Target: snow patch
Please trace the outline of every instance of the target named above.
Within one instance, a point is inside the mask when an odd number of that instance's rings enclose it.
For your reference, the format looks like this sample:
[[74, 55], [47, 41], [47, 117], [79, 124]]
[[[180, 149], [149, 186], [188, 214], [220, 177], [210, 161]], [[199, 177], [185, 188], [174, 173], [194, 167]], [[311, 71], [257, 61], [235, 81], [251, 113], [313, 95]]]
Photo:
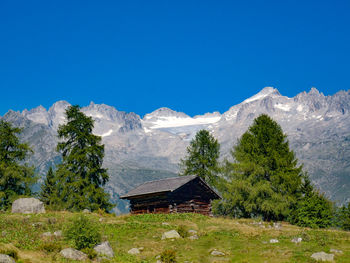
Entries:
[[98, 113], [87, 113], [86, 115], [93, 118], [99, 118], [99, 119], [103, 118], [103, 115]]
[[297, 110], [297, 111], [301, 112], [303, 109], [302, 105], [298, 105]]
[[108, 132], [104, 133], [101, 135], [98, 136], [105, 137], [111, 135], [113, 131], [111, 128]]
[[157, 129], [164, 128], [177, 127], [188, 126], [197, 125], [212, 124], [218, 122], [221, 118], [221, 116], [211, 117], [198, 117], [194, 118], [188, 117], [176, 117], [170, 116], [168, 117], [160, 117], [155, 121], [151, 122], [147, 122], [150, 124], [150, 129]]
[[289, 111], [290, 110], [290, 106], [289, 105], [281, 104], [275, 104], [275, 107], [284, 111]]

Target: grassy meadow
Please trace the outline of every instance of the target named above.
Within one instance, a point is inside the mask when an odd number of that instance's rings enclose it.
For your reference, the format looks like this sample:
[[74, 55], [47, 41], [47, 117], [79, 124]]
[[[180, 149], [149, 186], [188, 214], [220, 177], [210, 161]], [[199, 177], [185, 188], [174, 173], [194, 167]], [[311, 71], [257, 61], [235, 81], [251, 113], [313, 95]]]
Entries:
[[[309, 257], [314, 253], [322, 251], [328, 252], [332, 249], [342, 250], [343, 254], [335, 254], [335, 262], [350, 262], [350, 232], [334, 230], [318, 230], [298, 227], [283, 223], [280, 229], [275, 228], [272, 224], [265, 222], [261, 223], [251, 220], [240, 220], [224, 218], [212, 218], [196, 214], [153, 214], [133, 216], [128, 215], [120, 216], [105, 214], [90, 213], [86, 216], [95, 219], [100, 226], [103, 240], [108, 240], [115, 252], [115, 257], [107, 262], [157, 262], [157, 256], [167, 249], [172, 249], [176, 251], [176, 262], [276, 262], [316, 262]], [[52, 232], [64, 229], [65, 225], [77, 214], [66, 212], [49, 212], [41, 215], [25, 215], [4, 213], [0, 214], [0, 252], [8, 252], [17, 254], [17, 262], [28, 263], [61, 262], [75, 262], [61, 258], [59, 252], [61, 248], [72, 247], [63, 237], [43, 237], [42, 234], [48, 231]], [[187, 237], [173, 240], [161, 240], [162, 234], [173, 229], [177, 230], [179, 228], [197, 230], [198, 240], [192, 240]], [[130, 255], [126, 252], [131, 249], [144, 247], [139, 255]], [[212, 256], [211, 253], [214, 249], [223, 252], [225, 256]], [[296, 244], [290, 241], [296, 237], [303, 237], [303, 242]], [[271, 244], [269, 239], [279, 239], [278, 243]]]

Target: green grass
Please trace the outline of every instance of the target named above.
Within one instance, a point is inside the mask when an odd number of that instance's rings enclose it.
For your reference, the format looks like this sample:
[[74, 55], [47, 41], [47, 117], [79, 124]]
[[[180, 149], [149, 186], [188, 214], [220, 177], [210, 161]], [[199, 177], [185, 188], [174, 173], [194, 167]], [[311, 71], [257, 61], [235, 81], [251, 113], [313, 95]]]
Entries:
[[[117, 216], [102, 214], [87, 214], [96, 219], [102, 218], [101, 229], [103, 240], [108, 240], [115, 251], [116, 257], [107, 262], [150, 262], [156, 262], [156, 257], [166, 250], [171, 249], [176, 251], [177, 262], [264, 262], [314, 262], [310, 257], [313, 253], [323, 251], [328, 252], [333, 248], [342, 250], [343, 254], [335, 255], [335, 262], [350, 262], [350, 232], [334, 230], [318, 230], [296, 227], [283, 222], [281, 230], [271, 228], [269, 223], [264, 223], [263, 227], [257, 224], [252, 220], [237, 220], [221, 218], [212, 218], [195, 214], [153, 214], [133, 216]], [[48, 238], [41, 237], [44, 232], [62, 230], [63, 226], [77, 214], [65, 212], [58, 212], [39, 215], [15, 215], [7, 213], [0, 214], [0, 251], [16, 251], [20, 262], [26, 263], [57, 262], [73, 262], [61, 258], [56, 250], [44, 249], [46, 243], [51, 242], [62, 248], [69, 247], [69, 243], [63, 238], [52, 237]], [[162, 240], [161, 236], [166, 231], [179, 229], [179, 225], [187, 229], [197, 230], [198, 240], [192, 240], [185, 238], [174, 240]], [[140, 254], [135, 256], [130, 255], [126, 252], [133, 247], [144, 247]], [[210, 253], [214, 248], [227, 254], [222, 257], [211, 257]], [[290, 241], [295, 237], [302, 237], [303, 241], [299, 244], [295, 244]], [[268, 243], [271, 238], [279, 239], [279, 243], [273, 244]], [[56, 218], [53, 224], [49, 222], [49, 218]]]

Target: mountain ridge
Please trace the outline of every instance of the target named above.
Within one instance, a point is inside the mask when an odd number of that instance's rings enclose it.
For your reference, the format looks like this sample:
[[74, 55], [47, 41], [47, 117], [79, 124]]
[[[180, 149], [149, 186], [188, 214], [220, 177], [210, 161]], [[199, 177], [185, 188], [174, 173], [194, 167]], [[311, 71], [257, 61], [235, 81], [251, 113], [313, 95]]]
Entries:
[[[281, 95], [278, 90], [272, 87], [266, 87], [258, 93], [236, 105], [231, 107], [223, 113], [216, 112], [193, 116], [164, 107], [142, 116], [132, 112], [119, 111], [114, 107], [104, 104], [96, 104], [92, 102], [87, 106], [81, 108], [83, 112], [94, 119], [95, 123], [94, 133], [102, 137], [106, 152], [104, 164], [110, 170], [111, 181], [106, 188], [115, 198], [147, 179], [158, 179], [176, 175], [178, 171], [178, 161], [185, 156], [187, 146], [198, 130], [207, 129], [218, 139], [221, 145], [221, 159], [230, 158], [230, 151], [237, 140], [260, 114], [268, 114], [280, 124], [287, 135], [291, 146], [299, 160], [309, 172], [313, 183], [328, 196], [339, 203], [350, 201], [350, 126], [350, 91], [339, 91], [333, 95], [326, 96], [313, 87], [309, 92], [302, 92], [291, 98]], [[29, 161], [38, 168], [38, 173], [43, 175], [49, 166], [60, 162], [60, 158], [55, 149], [57, 142], [56, 132], [59, 125], [65, 122], [64, 113], [65, 109], [70, 105], [67, 101], [58, 101], [47, 110], [41, 106], [20, 112], [9, 111], [2, 118], [24, 128], [22, 139], [28, 142], [34, 149], [34, 154]], [[117, 212], [125, 212], [127, 204], [120, 202]], [[138, 172], [145, 178], [140, 178]]]

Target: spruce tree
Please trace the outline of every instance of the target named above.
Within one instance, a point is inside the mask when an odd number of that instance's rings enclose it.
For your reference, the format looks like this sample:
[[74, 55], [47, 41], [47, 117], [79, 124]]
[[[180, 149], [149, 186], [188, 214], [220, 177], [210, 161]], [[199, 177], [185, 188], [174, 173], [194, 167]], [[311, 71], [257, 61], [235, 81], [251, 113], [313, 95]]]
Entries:
[[298, 200], [295, 204], [288, 218], [288, 221], [293, 224], [304, 227], [319, 228], [325, 228], [331, 226], [334, 212], [333, 205], [324, 195], [315, 190], [311, 182], [307, 173], [302, 174], [302, 180], [301, 195]]
[[31, 196], [31, 188], [37, 179], [34, 174], [34, 168], [23, 163], [28, 155], [28, 154], [32, 152], [27, 143], [21, 143], [18, 137], [22, 130], [17, 127], [12, 127], [11, 123], [1, 120], [0, 123], [0, 209], [7, 209], [18, 196]]
[[337, 226], [344, 230], [350, 231], [350, 203], [346, 204], [348, 205], [343, 205], [343, 206], [337, 209], [336, 218], [336, 226]]
[[263, 114], [254, 120], [253, 124], [249, 128], [238, 141], [238, 143], [231, 152], [234, 162], [227, 162], [223, 170], [223, 177], [228, 181], [220, 187], [223, 195], [223, 200], [215, 205], [218, 213], [225, 214], [237, 217], [261, 217], [265, 220], [281, 220], [286, 219], [301, 194], [302, 176], [302, 167], [298, 165], [294, 152], [289, 149], [289, 144], [286, 136], [279, 125], [268, 116]]
[[57, 145], [57, 149], [62, 155], [62, 162], [58, 167], [56, 173], [59, 199], [61, 200], [61, 207], [69, 210], [78, 211], [85, 209], [93, 211], [98, 209], [109, 210], [114, 206], [109, 201], [109, 196], [102, 187], [108, 182], [109, 178], [106, 168], [102, 168], [104, 153], [104, 145], [101, 144], [101, 137], [94, 135], [92, 132], [94, 125], [92, 118], [85, 115], [80, 110], [80, 106], [69, 106], [66, 111], [66, 115], [67, 123], [58, 127], [58, 135], [61, 140]]
[[180, 175], [196, 175], [200, 177], [206, 181], [209, 185], [215, 186], [217, 179], [218, 163], [218, 159], [220, 155], [220, 145], [216, 139], [206, 130], [201, 130], [196, 133], [195, 137], [187, 148], [187, 156], [180, 161], [180, 165], [181, 169]]
[[53, 170], [51, 166], [46, 175], [45, 181], [44, 182], [41, 186], [41, 190], [39, 194], [40, 200], [46, 204], [49, 207], [54, 210], [58, 208], [58, 205], [60, 202], [58, 194], [59, 194], [59, 187], [57, 179]]

